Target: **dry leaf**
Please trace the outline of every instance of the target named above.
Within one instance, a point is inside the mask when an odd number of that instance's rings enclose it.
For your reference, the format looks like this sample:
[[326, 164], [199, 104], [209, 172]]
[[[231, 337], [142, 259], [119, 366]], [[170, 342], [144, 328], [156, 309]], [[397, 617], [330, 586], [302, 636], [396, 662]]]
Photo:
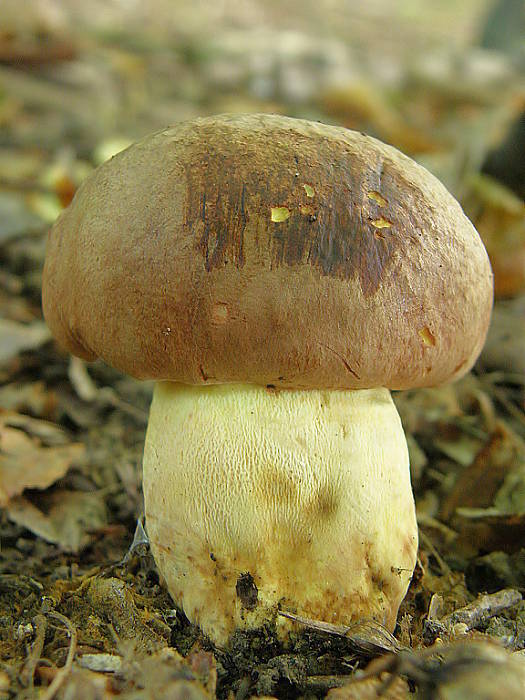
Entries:
[[54, 413], [57, 406], [57, 396], [55, 391], [47, 388], [43, 381], [36, 381], [35, 382], [23, 383], [14, 382], [0, 387], [0, 406], [5, 409], [10, 410], [15, 412], [26, 411], [34, 416], [38, 416], [42, 418], [50, 418]]
[[6, 507], [10, 499], [21, 494], [27, 488], [46, 489], [65, 474], [73, 463], [78, 463], [84, 457], [85, 448], [82, 444], [76, 443], [46, 446], [45, 442], [63, 442], [67, 439], [63, 431], [52, 424], [8, 411], [0, 412], [0, 507]]
[[8, 504], [7, 513], [10, 520], [26, 528], [36, 535], [58, 546], [65, 551], [77, 553], [90, 543], [89, 533], [103, 527], [107, 522], [105, 504], [96, 493], [77, 492], [60, 490], [53, 493], [44, 493], [39, 498], [38, 503], [42, 510], [26, 498], [20, 497], [13, 498]]
[[492, 505], [496, 494], [506, 477], [523, 459], [523, 455], [520, 445], [512, 434], [500, 423], [488, 443], [477, 455], [472, 464], [465, 469], [442, 505], [441, 514], [444, 520], [449, 520], [458, 507], [478, 508]]
[[0, 319], [0, 337], [2, 340], [0, 347], [0, 366], [4, 366], [18, 355], [21, 351], [35, 350], [46, 342], [51, 339], [51, 332], [44, 322], [40, 321], [35, 321], [29, 324], [24, 324], [6, 319]]
[[4, 244], [9, 241], [14, 240], [25, 234], [37, 232], [43, 228], [44, 222], [30, 210], [25, 197], [21, 194], [9, 192], [0, 192], [0, 244]]
[[81, 667], [86, 669], [100, 673], [114, 673], [119, 671], [122, 665], [122, 659], [119, 655], [104, 653], [86, 653], [79, 657], [78, 662]]
[[521, 549], [525, 540], [525, 513], [517, 514], [500, 514], [494, 509], [458, 508], [457, 513], [457, 518], [455, 526], [460, 535], [457, 541], [458, 548], [465, 549], [468, 554], [481, 551], [488, 552], [499, 550], [507, 552], [515, 552]]
[[512, 297], [525, 291], [525, 202], [502, 184], [487, 175], [478, 174], [470, 181], [470, 191], [467, 196], [466, 210], [480, 234], [486, 246], [493, 268], [495, 280], [495, 293], [497, 297]]
[[37, 419], [27, 415], [15, 412], [3, 411], [0, 409], [1, 424], [18, 429], [23, 432], [28, 436], [36, 439], [46, 447], [52, 446], [65, 445], [71, 443], [64, 429], [53, 423], [48, 421]]
[[525, 455], [521, 443], [509, 432], [500, 426], [488, 445], [480, 453], [471, 467], [463, 473], [444, 505], [444, 515], [454, 515], [453, 525], [460, 535], [458, 545], [480, 551], [488, 552], [501, 549], [508, 552], [517, 551], [522, 547], [525, 534]]
[[487, 339], [481, 358], [481, 362], [487, 369], [496, 370], [501, 370], [508, 373], [518, 373], [525, 374], [525, 294], [510, 301], [500, 302], [495, 305]]

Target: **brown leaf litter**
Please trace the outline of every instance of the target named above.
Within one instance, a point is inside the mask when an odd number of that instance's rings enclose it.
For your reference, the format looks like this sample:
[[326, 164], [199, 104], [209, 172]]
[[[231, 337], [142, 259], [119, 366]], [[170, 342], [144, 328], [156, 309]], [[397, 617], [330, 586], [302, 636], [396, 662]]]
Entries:
[[[509, 699], [524, 696], [525, 602], [525, 461], [525, 327], [523, 202], [479, 172], [479, 164], [497, 136], [523, 107], [523, 87], [508, 61], [497, 83], [461, 78], [477, 58], [474, 50], [455, 57], [443, 51], [423, 62], [410, 45], [409, 63], [390, 61], [386, 85], [374, 43], [373, 60], [345, 52], [350, 43], [313, 42], [309, 33], [297, 28], [289, 47], [280, 12], [277, 25], [261, 28], [274, 46], [266, 55], [250, 41], [248, 27], [233, 33], [213, 17], [214, 42], [195, 29], [211, 18], [189, 5], [184, 30], [165, 38], [134, 30], [102, 34], [95, 24], [84, 42], [68, 26], [54, 28], [51, 18], [62, 16], [57, 4], [36, 3], [40, 11], [55, 7], [40, 25], [10, 0], [12, 29], [0, 31], [0, 233], [0, 700], [56, 697], [92, 700], [170, 698], [246, 700], [253, 696], [286, 698], [330, 696], [331, 700], [434, 698], [449, 700]], [[265, 630], [237, 635], [227, 651], [216, 649], [188, 621], [166, 593], [142, 536], [139, 547], [130, 547], [137, 520], [141, 518], [140, 463], [151, 387], [125, 378], [99, 363], [90, 366], [65, 356], [51, 340], [40, 313], [40, 284], [47, 224], [64, 207], [106, 143], [130, 141], [166, 123], [203, 113], [208, 112], [270, 110], [347, 124], [380, 135], [418, 155], [458, 196], [483, 233], [493, 261], [499, 295], [486, 347], [475, 371], [453, 386], [394, 394], [408, 439], [420, 534], [419, 560], [394, 635], [367, 619], [346, 629], [296, 617], [297, 632], [286, 649]], [[315, 78], [299, 103], [293, 98], [297, 73]], [[501, 65], [485, 55], [489, 72]], [[339, 84], [326, 84], [332, 71]], [[311, 9], [302, 7], [302, 21]]]

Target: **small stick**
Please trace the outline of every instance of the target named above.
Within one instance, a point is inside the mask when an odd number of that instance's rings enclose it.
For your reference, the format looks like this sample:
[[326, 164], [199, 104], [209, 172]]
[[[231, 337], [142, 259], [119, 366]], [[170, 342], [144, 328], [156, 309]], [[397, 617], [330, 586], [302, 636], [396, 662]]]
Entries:
[[498, 387], [494, 386], [493, 385], [492, 390], [496, 398], [513, 417], [520, 421], [522, 425], [525, 425], [525, 415], [521, 409], [513, 404], [507, 397], [504, 391]]
[[516, 605], [521, 602], [522, 596], [519, 591], [512, 589], [504, 589], [492, 594], [480, 595], [476, 600], [464, 607], [458, 609], [441, 619], [440, 622], [447, 626], [459, 623], [463, 623], [467, 626], [468, 630], [474, 629], [492, 617], [511, 607]]
[[419, 532], [420, 537], [424, 544], [430, 551], [436, 560], [443, 574], [446, 575], [450, 574], [451, 572], [450, 568], [443, 559], [429, 537], [424, 531], [420, 529]]
[[25, 687], [33, 688], [33, 678], [36, 667], [42, 655], [47, 624], [46, 617], [42, 614], [37, 614], [33, 620], [33, 624], [35, 632], [35, 638], [25, 663], [21, 671], [19, 676], [21, 684]]
[[51, 610], [45, 613], [51, 618], [57, 621], [66, 627], [70, 636], [70, 643], [67, 656], [66, 661], [63, 667], [59, 669], [54, 679], [40, 699], [41, 700], [52, 700], [57, 692], [60, 688], [67, 677], [70, 674], [77, 646], [77, 632], [74, 626], [66, 617], [55, 611]]

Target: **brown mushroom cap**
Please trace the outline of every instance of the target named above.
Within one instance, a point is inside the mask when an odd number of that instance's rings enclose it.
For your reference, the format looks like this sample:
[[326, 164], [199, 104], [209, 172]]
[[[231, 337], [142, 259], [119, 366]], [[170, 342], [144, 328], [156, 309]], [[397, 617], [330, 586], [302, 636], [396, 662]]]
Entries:
[[135, 377], [197, 384], [242, 382], [286, 387], [350, 389], [382, 386], [393, 389], [433, 385], [458, 377], [471, 367], [484, 344], [492, 303], [493, 283], [488, 257], [479, 236], [457, 202], [434, 176], [398, 151], [370, 137], [346, 129], [271, 115], [223, 115], [179, 124], [149, 136], [104, 164], [82, 184], [70, 207], [60, 216], [50, 233], [43, 282], [43, 312], [55, 336], [71, 352], [90, 361], [98, 357]]

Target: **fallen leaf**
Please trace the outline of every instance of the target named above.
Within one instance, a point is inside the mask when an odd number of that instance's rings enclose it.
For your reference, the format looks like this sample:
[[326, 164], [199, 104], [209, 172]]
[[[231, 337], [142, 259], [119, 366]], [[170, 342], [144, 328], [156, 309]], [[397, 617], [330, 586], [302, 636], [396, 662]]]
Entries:
[[457, 480], [453, 488], [444, 501], [441, 510], [441, 517], [447, 521], [453, 516], [457, 508], [474, 508], [487, 507], [493, 504], [496, 494], [507, 476], [523, 459], [522, 449], [520, 444], [510, 431], [500, 423], [492, 435], [488, 444], [480, 450], [474, 460], [462, 473]]
[[492, 370], [499, 370], [510, 373], [525, 374], [525, 294], [509, 301], [496, 303], [494, 309], [486, 343], [481, 356], [481, 362], [485, 368]]
[[114, 673], [120, 671], [122, 664], [122, 657], [113, 654], [101, 653], [92, 654], [88, 653], [79, 657], [78, 661], [80, 666], [89, 670], [102, 673]]
[[34, 534], [58, 546], [65, 551], [77, 553], [91, 542], [90, 532], [95, 531], [106, 525], [107, 521], [105, 505], [102, 499], [95, 493], [61, 490], [50, 493], [45, 493], [39, 496], [38, 507], [27, 498], [20, 496], [12, 499], [8, 504], [7, 513], [9, 519], [19, 525], [23, 526]]
[[450, 459], [467, 468], [472, 462], [480, 448], [481, 443], [480, 439], [471, 436], [464, 433], [453, 440], [449, 439], [446, 440], [438, 438], [434, 439], [434, 446]]
[[489, 552], [499, 550], [511, 553], [520, 550], [525, 540], [525, 513], [515, 514], [501, 514], [494, 508], [481, 509], [473, 508], [458, 508], [456, 514], [455, 527], [459, 534], [456, 547], [470, 555], [474, 552]]
[[16, 239], [22, 235], [39, 231], [45, 226], [45, 222], [38, 216], [33, 213], [30, 209], [25, 196], [17, 193], [7, 192], [0, 192], [0, 244]]
[[24, 414], [0, 410], [0, 424], [19, 429], [27, 435], [39, 440], [45, 446], [50, 446], [65, 445], [70, 443], [70, 439], [64, 429], [51, 422], [34, 418]]
[[489, 176], [477, 173], [470, 182], [470, 190], [465, 199], [466, 210], [483, 239], [493, 267], [496, 297], [512, 297], [525, 291], [525, 202], [502, 184]]
[[8, 411], [0, 412], [0, 507], [6, 507], [12, 498], [21, 494], [26, 489], [46, 489], [64, 475], [73, 463], [78, 463], [85, 456], [85, 446], [78, 443], [62, 444], [47, 446], [43, 443], [46, 437], [54, 441], [66, 439], [66, 435], [52, 424]]
[[51, 332], [45, 323], [41, 321], [37, 321], [27, 324], [18, 323], [7, 319], [0, 319], [0, 336], [2, 340], [0, 347], [0, 366], [4, 366], [21, 352], [36, 349], [51, 339]]
[[40, 510], [24, 497], [15, 497], [9, 503], [8, 518], [14, 522], [25, 527], [39, 537], [44, 539], [49, 542], [56, 542], [58, 538], [57, 533], [53, 525]]
[[0, 387], [0, 405], [5, 409], [16, 412], [25, 411], [29, 413], [33, 416], [37, 416], [41, 418], [49, 418], [53, 416], [57, 406], [57, 396], [55, 391], [47, 388], [43, 381], [37, 381], [36, 382], [24, 383], [13, 382]]

